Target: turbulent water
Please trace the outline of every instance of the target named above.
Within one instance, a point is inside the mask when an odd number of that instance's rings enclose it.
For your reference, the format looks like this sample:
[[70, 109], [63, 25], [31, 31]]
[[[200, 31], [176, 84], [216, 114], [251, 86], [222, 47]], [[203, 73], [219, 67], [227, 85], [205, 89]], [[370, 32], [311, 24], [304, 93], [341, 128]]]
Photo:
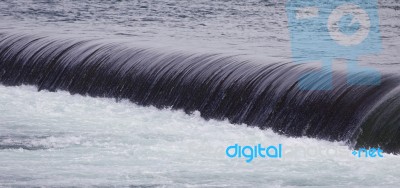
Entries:
[[[141, 186], [145, 187], [170, 186], [197, 186], [201, 187], [212, 186], [222, 187], [230, 185], [239, 186], [247, 186], [252, 185], [262, 187], [267, 186], [357, 186], [394, 185], [399, 184], [400, 167], [397, 156], [387, 155], [382, 159], [355, 159], [344, 143], [333, 143], [304, 138], [298, 139], [279, 136], [269, 131], [262, 131], [257, 128], [249, 128], [243, 125], [233, 125], [225, 121], [205, 121], [196, 113], [190, 116], [181, 111], [159, 110], [152, 107], [141, 107], [125, 101], [116, 104], [114, 100], [85, 97], [77, 95], [72, 96], [66, 92], [51, 93], [44, 91], [38, 93], [34, 87], [1, 87], [1, 114], [0, 147], [5, 149], [0, 150], [0, 179], [3, 186], [15, 185], [68, 186], [94, 185], [99, 186]], [[228, 159], [225, 155], [225, 147], [233, 143], [250, 144], [258, 143], [283, 144], [286, 157], [280, 160], [260, 159], [248, 164], [242, 159]], [[301, 152], [305, 148], [310, 150]]]
[[[296, 88], [299, 76], [304, 72], [317, 69], [315, 65], [295, 64], [291, 58], [289, 34], [284, 2], [254, 0], [244, 1], [117, 1], [113, 2], [73, 1], [0, 1], [0, 81], [4, 86], [0, 86], [0, 184], [4, 186], [137, 186], [141, 187], [176, 186], [294, 186], [393, 186], [399, 184], [398, 156], [387, 153], [399, 153], [400, 68], [398, 51], [400, 42], [399, 1], [379, 1], [379, 12], [383, 51], [377, 55], [367, 55], [360, 58], [361, 64], [377, 68], [383, 76], [379, 86], [357, 87], [346, 84], [343, 66], [345, 60], [338, 60], [334, 66], [335, 89], [328, 91], [302, 91]], [[267, 144], [283, 144], [285, 158], [278, 160], [255, 160], [249, 164], [240, 159], [230, 159], [225, 156], [225, 148], [235, 143], [244, 145]], [[353, 147], [383, 147], [386, 152], [384, 159], [357, 159], [351, 153]]]

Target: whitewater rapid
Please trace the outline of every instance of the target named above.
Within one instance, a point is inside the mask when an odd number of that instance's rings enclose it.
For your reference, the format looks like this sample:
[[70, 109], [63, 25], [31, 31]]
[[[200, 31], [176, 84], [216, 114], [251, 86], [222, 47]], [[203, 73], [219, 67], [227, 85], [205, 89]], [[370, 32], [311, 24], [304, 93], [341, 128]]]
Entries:
[[[237, 186], [253, 185], [258, 186], [325, 186], [330, 187], [347, 186], [387, 186], [400, 184], [399, 157], [387, 154], [381, 159], [355, 158], [348, 147], [343, 143], [335, 143], [305, 138], [289, 138], [278, 135], [269, 130], [262, 130], [241, 125], [233, 125], [225, 121], [205, 120], [196, 112], [190, 116], [181, 111], [161, 110], [151, 107], [141, 107], [126, 101], [117, 102], [111, 99], [86, 97], [65, 92], [37, 92], [37, 88], [30, 86], [10, 87], [0, 86], [0, 170], [0, 181], [2, 186], [127, 186], [169, 187], [190, 186], [196, 187], [217, 186], [222, 187], [230, 185]], [[235, 143], [246, 145], [254, 145], [260, 143], [264, 145], [283, 144], [283, 158], [278, 160], [257, 159], [248, 164], [242, 159], [231, 159], [225, 156], [225, 148]], [[302, 148], [308, 148], [306, 152], [297, 154], [293, 151], [302, 151]]]

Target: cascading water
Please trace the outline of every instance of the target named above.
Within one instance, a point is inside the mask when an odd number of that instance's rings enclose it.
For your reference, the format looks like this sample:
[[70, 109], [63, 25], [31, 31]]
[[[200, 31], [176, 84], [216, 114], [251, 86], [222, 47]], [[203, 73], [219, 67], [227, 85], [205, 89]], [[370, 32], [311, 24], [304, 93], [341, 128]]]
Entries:
[[198, 110], [203, 118], [222, 120], [226, 118], [232, 123], [259, 127], [263, 129], [269, 128], [281, 134], [297, 137], [305, 136], [333, 141], [344, 141], [353, 146], [373, 147], [380, 146], [387, 152], [398, 153], [400, 148], [399, 101], [399, 76], [391, 73], [383, 73], [381, 84], [377, 86], [351, 86], [346, 83], [344, 72], [334, 71], [335, 89], [326, 91], [300, 90], [297, 85], [301, 74], [316, 68], [302, 64], [265, 62], [257, 60], [244, 60], [239, 57], [227, 56], [220, 54], [203, 54], [162, 51], [137, 47], [133, 44], [92, 39], [82, 40], [34, 35], [2, 33], [0, 43], [0, 80], [2, 84], [11, 86], [26, 85], [36, 85], [38, 89], [51, 91], [64, 90], [71, 93], [99, 97], [115, 98], [117, 100], [127, 99], [140, 105], [151, 105], [161, 108], [183, 109], [187, 114]]

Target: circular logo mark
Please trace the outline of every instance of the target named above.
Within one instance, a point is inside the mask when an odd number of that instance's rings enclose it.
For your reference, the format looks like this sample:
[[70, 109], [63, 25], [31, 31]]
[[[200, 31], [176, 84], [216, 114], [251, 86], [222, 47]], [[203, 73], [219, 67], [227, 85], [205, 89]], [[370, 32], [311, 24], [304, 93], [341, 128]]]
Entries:
[[[357, 45], [364, 41], [367, 37], [369, 33], [371, 24], [370, 19], [366, 11], [360, 7], [354, 4], [346, 4], [339, 6], [334, 10], [333, 10], [328, 19], [328, 23], [327, 24], [330, 36], [339, 44], [343, 46], [352, 46]], [[346, 33], [346, 31], [352, 30], [356, 30], [350, 34]], [[346, 17], [349, 18], [346, 23], [343, 24], [343, 22], [346, 22]]]

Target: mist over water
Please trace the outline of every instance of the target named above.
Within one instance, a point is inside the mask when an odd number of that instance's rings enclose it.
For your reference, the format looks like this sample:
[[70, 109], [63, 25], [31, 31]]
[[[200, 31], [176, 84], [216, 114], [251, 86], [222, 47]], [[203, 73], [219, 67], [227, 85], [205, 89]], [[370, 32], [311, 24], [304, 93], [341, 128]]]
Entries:
[[[15, 87], [0, 86], [0, 186], [103, 186], [146, 187], [178, 187], [187, 186], [200, 187], [257, 186], [285, 187], [310, 186], [341, 187], [366, 186], [395, 186], [400, 184], [399, 156], [387, 154], [381, 159], [355, 158], [352, 154], [352, 145], [343, 140], [330, 142], [313, 138], [290, 138], [276, 134], [270, 128], [278, 124], [264, 124], [264, 130], [244, 124], [232, 124], [224, 117], [206, 120], [195, 109], [190, 116], [182, 110], [158, 109], [146, 103], [147, 108], [133, 103], [125, 98], [112, 99], [74, 95], [66, 91], [45, 87], [39, 93], [37, 87], [24, 85]], [[155, 52], [193, 54], [220, 53], [221, 57], [240, 58], [250, 68], [282, 64], [290, 65], [286, 72], [290, 76], [293, 72], [291, 55], [285, 1], [261, 0], [235, 1], [169, 1], [165, 0], [149, 1], [4, 1], [0, 1], [0, 30], [3, 41], [22, 34], [38, 34], [52, 37], [58, 41], [70, 37], [76, 42], [102, 38], [99, 44], [114, 50], [123, 48], [120, 43], [139, 49], [150, 49]], [[338, 93], [353, 93], [347, 100], [351, 102], [351, 97], [363, 96], [370, 97], [384, 91], [386, 97], [377, 97], [382, 103], [366, 100], [364, 110], [377, 109], [366, 120], [367, 133], [360, 139], [370, 143], [385, 137], [386, 132], [395, 133], [398, 115], [399, 99], [398, 90], [400, 38], [400, 2], [392, 0], [379, 1], [379, 12], [383, 49], [380, 54], [360, 56], [361, 64], [371, 66], [384, 72], [386, 84], [381, 88], [391, 88], [369, 92], [374, 89], [338, 87]], [[247, 164], [244, 159], [229, 159], [225, 154], [225, 148], [236, 143], [243, 145], [254, 145], [259, 143], [267, 145], [283, 144], [284, 158], [279, 160], [257, 159]], [[22, 73], [10, 74], [14, 84], [8, 80], [1, 80], [7, 85], [28, 84]], [[339, 59], [333, 67], [340, 84], [344, 60]], [[17, 57], [29, 57], [25, 53], [11, 52]], [[381, 127], [380, 122], [388, 122], [393, 128]], [[256, 64], [250, 64], [253, 57], [259, 58]], [[34, 57], [37, 48], [32, 47], [30, 53]], [[376, 135], [373, 130], [386, 130]], [[283, 111], [293, 109], [288, 105]], [[281, 122], [291, 119], [285, 116]], [[398, 138], [392, 135], [394, 144]], [[10, 72], [21, 70], [9, 68]], [[325, 140], [338, 140], [324, 137]], [[281, 86], [282, 90], [291, 88]], [[341, 96], [331, 94], [333, 98]], [[333, 126], [342, 127], [340, 123]]]

